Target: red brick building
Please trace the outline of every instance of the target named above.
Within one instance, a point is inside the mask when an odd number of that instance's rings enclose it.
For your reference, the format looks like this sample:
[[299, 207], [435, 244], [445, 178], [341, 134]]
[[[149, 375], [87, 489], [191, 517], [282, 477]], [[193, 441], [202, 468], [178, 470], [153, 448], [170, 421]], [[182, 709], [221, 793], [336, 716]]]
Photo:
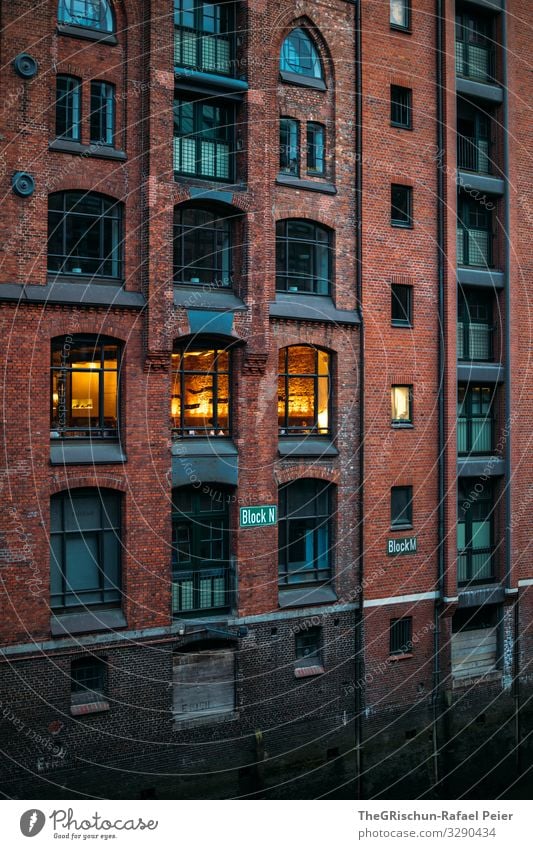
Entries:
[[528, 554], [531, 509], [527, 374], [531, 329], [526, 282], [532, 256], [523, 222], [530, 219], [526, 142], [531, 94], [526, 85], [527, 20], [500, 0], [377, 3], [155, 2], [53, 0], [29, 11], [25, 3], [6, 3], [1, 20], [3, 241], [0, 250], [3, 394], [1, 617], [3, 794], [17, 797], [74, 795], [191, 797], [348, 795], [499, 792], [518, 777], [530, 720], [531, 570]]

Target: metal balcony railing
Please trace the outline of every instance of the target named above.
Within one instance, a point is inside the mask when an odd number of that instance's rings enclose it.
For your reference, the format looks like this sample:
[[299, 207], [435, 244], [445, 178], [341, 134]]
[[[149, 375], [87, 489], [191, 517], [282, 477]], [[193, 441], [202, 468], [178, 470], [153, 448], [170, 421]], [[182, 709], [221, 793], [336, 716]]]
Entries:
[[488, 139], [476, 137], [469, 137], [457, 135], [457, 153], [458, 167], [465, 170], [485, 174], [491, 173], [491, 146]]
[[175, 136], [173, 142], [173, 167], [175, 172], [188, 175], [217, 180], [229, 180], [231, 176], [233, 155], [229, 144], [210, 140], [205, 140], [198, 136]]
[[456, 41], [456, 72], [458, 76], [472, 79], [483, 82], [491, 83], [495, 81], [495, 53], [493, 45], [480, 43], [474, 43], [466, 41]]
[[187, 571], [174, 571], [172, 585], [172, 609], [174, 615], [197, 612], [218, 611], [228, 610], [232, 605], [233, 599], [232, 574], [229, 564], [228, 566], [216, 567]]
[[489, 362], [493, 360], [493, 348], [494, 326], [485, 323], [467, 322], [458, 321], [457, 326], [457, 356], [458, 360], [477, 361], [482, 361]]
[[461, 584], [494, 580], [494, 547], [482, 549], [475, 549], [471, 548], [460, 551], [458, 556], [457, 571], [457, 582]]
[[174, 62], [176, 66], [189, 68], [203, 73], [220, 74], [228, 76], [232, 74], [232, 38], [228, 35], [205, 33], [183, 27], [176, 27], [174, 38]]
[[482, 267], [493, 267], [493, 235], [491, 231], [482, 229], [466, 228], [458, 224], [457, 231], [457, 261], [458, 265]]

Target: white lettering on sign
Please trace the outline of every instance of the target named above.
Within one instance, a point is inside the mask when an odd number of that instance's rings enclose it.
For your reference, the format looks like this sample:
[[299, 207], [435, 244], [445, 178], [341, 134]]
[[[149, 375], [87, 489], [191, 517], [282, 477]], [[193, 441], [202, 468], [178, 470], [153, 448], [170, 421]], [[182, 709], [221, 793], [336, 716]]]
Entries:
[[387, 545], [387, 555], [393, 556], [411, 553], [415, 553], [417, 550], [417, 537], [409, 537], [411, 538], [397, 539], [389, 539]]

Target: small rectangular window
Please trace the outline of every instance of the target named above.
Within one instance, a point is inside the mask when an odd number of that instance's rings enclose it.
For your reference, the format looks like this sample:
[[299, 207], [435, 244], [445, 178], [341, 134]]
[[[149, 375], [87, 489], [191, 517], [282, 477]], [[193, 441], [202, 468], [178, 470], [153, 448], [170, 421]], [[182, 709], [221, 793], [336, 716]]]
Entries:
[[409, 129], [412, 127], [412, 89], [395, 85], [391, 85], [391, 94], [390, 98], [391, 112], [391, 124], [398, 127]]
[[56, 137], [67, 140], [75, 141], [79, 141], [81, 137], [80, 129], [81, 121], [81, 88], [79, 80], [70, 76], [61, 75], [57, 77], [56, 86]]
[[298, 665], [315, 665], [321, 663], [320, 653], [321, 643], [321, 629], [318, 627], [313, 627], [303, 632], [296, 634], [295, 641], [295, 655]]
[[404, 654], [409, 653], [412, 649], [412, 617], [402, 617], [404, 618], [393, 619], [390, 621], [389, 642], [389, 651], [390, 655]]
[[299, 122], [290, 118], [280, 118], [280, 173], [287, 174], [293, 176], [298, 177], [300, 172], [299, 157]]
[[391, 488], [391, 526], [395, 528], [407, 528], [412, 527], [412, 486], [396, 486]]
[[106, 665], [104, 661], [98, 658], [91, 657], [74, 660], [71, 665], [71, 705], [89, 704], [105, 700], [106, 696]]
[[397, 284], [391, 284], [391, 324], [395, 326], [405, 326], [410, 327], [412, 324], [412, 286]]
[[312, 122], [308, 122], [307, 127], [307, 171], [310, 176], [320, 176], [324, 175], [325, 169], [325, 129], [323, 125]]
[[413, 223], [412, 210], [412, 187], [403, 185], [391, 184], [391, 225], [399, 227], [411, 227]]
[[392, 28], [409, 29], [410, 25], [410, 11], [409, 0], [390, 0], [390, 24]]
[[113, 146], [114, 141], [115, 125], [115, 87], [111, 84], [100, 81], [91, 81], [91, 88], [90, 142]]
[[393, 385], [391, 388], [391, 420], [393, 424], [408, 424], [412, 423], [412, 387], [408, 385]]

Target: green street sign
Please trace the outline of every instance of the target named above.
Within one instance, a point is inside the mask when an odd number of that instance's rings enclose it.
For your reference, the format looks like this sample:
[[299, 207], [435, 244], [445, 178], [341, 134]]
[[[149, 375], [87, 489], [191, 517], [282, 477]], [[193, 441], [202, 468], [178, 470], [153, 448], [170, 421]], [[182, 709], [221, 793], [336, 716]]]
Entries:
[[387, 544], [387, 554], [390, 556], [395, 556], [416, 553], [417, 549], [417, 536], [413, 537], [409, 537], [400, 539], [388, 539]]
[[277, 505], [263, 505], [265, 506], [240, 507], [240, 528], [262, 527], [277, 525]]

